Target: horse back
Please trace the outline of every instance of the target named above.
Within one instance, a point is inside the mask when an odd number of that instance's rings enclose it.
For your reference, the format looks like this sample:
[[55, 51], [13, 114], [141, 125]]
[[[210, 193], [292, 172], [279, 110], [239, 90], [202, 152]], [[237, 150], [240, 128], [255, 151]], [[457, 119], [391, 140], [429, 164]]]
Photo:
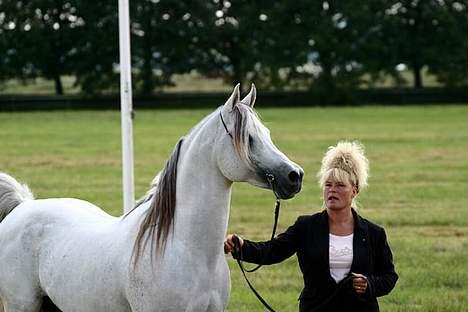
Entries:
[[[1, 268], [8, 263], [14, 263], [14, 259], [23, 259], [14, 265], [20, 267], [21, 276], [15, 276], [16, 281], [11, 283], [26, 285], [50, 300], [63, 310], [88, 311], [102, 311], [96, 305], [113, 306], [114, 302], [106, 302], [105, 298], [111, 298], [122, 306], [126, 306], [119, 289], [122, 279], [118, 272], [126, 272], [124, 260], [123, 240], [118, 236], [120, 220], [109, 215], [91, 203], [75, 199], [43, 199], [24, 202], [14, 209], [0, 224], [0, 246], [5, 247], [0, 250], [0, 277], [9, 273]], [[76, 309], [76, 298], [91, 298], [86, 302], [81, 302], [79, 306], [84, 309]], [[84, 280], [87, 284], [83, 285]]]

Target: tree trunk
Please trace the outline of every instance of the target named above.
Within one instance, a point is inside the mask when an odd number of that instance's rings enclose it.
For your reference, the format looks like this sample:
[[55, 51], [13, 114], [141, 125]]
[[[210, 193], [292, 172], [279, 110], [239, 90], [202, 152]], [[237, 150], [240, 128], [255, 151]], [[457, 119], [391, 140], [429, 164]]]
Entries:
[[[61, 79], [61, 74], [65, 65], [62, 61], [60, 61], [62, 55], [64, 55], [64, 50], [62, 36], [62, 32], [58, 31], [54, 31], [52, 36], [50, 38], [50, 43], [51, 51], [53, 56], [53, 60], [50, 65], [51, 67], [49, 72], [52, 73], [52, 77], [55, 85], [55, 91], [57, 95], [64, 95], [63, 85]], [[61, 20], [60, 16], [62, 12], [63, 0], [55, 0], [54, 20], [59, 21]]]
[[242, 73], [241, 74], [240, 66], [234, 66], [234, 70], [233, 81], [235, 85], [239, 83], [240, 83], [242, 87], [243, 84], [243, 80]]
[[244, 76], [243, 78], [243, 73], [242, 69], [241, 58], [242, 53], [239, 44], [236, 40], [231, 40], [229, 56], [233, 70], [232, 77], [232, 81], [235, 86], [237, 83], [241, 83], [241, 88], [245, 78]]
[[56, 94], [59, 95], [63, 95], [64, 93], [63, 87], [61, 79], [60, 74], [56, 73], [58, 74], [55, 74], [53, 79], [54, 81]]
[[141, 92], [146, 95], [150, 95], [153, 91], [154, 85], [154, 81], [152, 63], [153, 54], [152, 56], [153, 36], [153, 28], [151, 24], [151, 20], [153, 17], [153, 13], [152, 6], [147, 3], [144, 9], [144, 15], [143, 19], [145, 33], [143, 39], [143, 52], [142, 85]]
[[319, 87], [320, 88], [322, 92], [326, 92], [330, 94], [334, 94], [336, 90], [336, 83], [332, 73], [332, 62], [328, 61], [325, 57], [324, 59], [321, 63], [322, 67], [322, 72], [319, 77], [318, 79]]
[[423, 87], [422, 78], [422, 73], [421, 75], [422, 70], [422, 66], [418, 64], [414, 64], [412, 69], [414, 78], [414, 88], [421, 88]]
[[240, 58], [236, 56], [234, 56], [232, 60], [233, 70], [233, 83], [235, 84], [239, 83], [242, 85], [243, 80], [241, 66], [240, 62]]
[[[423, 47], [419, 42], [420, 41], [420, 37], [425, 35], [426, 33], [424, 30], [422, 21], [423, 17], [422, 6], [421, 1], [416, 1], [416, 7], [413, 9], [416, 11], [416, 15], [414, 19], [413, 30], [413, 44], [418, 47]], [[414, 88], [418, 89], [423, 87], [422, 82], [422, 77], [421, 73], [422, 71], [422, 67], [420, 57], [421, 49], [415, 49], [413, 50], [416, 54], [412, 56], [413, 63], [412, 68], [414, 80]]]
[[144, 95], [150, 95], [153, 91], [154, 84], [153, 81], [153, 75], [151, 59], [151, 48], [145, 44], [145, 48], [143, 60], [142, 77], [143, 79], [142, 86], [141, 90]]

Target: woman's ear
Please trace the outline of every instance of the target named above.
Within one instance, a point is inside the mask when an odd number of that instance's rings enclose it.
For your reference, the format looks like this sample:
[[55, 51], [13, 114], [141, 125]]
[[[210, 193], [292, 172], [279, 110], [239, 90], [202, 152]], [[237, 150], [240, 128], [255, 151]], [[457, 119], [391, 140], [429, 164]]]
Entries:
[[353, 197], [355, 197], [359, 194], [359, 190], [357, 186], [354, 185], [353, 188]]

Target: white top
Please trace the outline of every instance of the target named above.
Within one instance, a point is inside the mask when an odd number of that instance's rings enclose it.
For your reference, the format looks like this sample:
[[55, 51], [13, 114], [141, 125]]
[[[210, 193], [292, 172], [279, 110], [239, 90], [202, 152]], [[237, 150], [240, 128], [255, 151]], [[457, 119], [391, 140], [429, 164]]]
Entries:
[[329, 261], [330, 273], [333, 278], [337, 283], [344, 279], [350, 271], [353, 259], [353, 234], [345, 236], [339, 236], [329, 233]]

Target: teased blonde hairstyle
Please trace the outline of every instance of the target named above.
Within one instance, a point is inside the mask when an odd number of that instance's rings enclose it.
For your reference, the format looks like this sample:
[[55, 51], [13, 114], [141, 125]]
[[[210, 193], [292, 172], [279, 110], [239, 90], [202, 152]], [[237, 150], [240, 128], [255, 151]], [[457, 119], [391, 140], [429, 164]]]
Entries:
[[335, 146], [330, 146], [323, 159], [320, 170], [318, 173], [320, 187], [323, 188], [327, 180], [331, 177], [341, 182], [347, 181], [356, 187], [358, 191], [359, 191], [367, 187], [367, 181], [369, 174], [369, 163], [364, 153], [364, 146], [360, 143], [356, 141], [351, 142], [345, 141], [341, 141]]

